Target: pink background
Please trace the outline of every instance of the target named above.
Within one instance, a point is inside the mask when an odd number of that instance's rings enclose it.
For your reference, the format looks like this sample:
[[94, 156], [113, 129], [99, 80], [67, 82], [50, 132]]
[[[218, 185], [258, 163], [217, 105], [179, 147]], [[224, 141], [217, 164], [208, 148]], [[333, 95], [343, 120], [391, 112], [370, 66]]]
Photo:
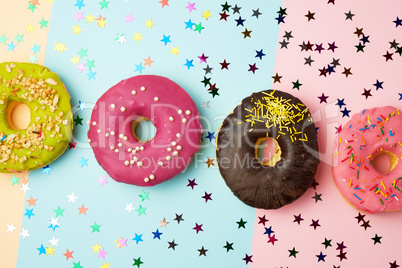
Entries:
[[[401, 213], [383, 213], [375, 215], [366, 215], [364, 220], [370, 220], [370, 227], [365, 230], [355, 218], [359, 213], [346, 203], [337, 190], [332, 180], [331, 166], [332, 150], [336, 127], [347, 122], [349, 117], [343, 117], [337, 105], [337, 98], [344, 99], [347, 109], [351, 111], [350, 116], [364, 109], [379, 106], [392, 105], [402, 109], [398, 93], [402, 92], [400, 74], [402, 59], [397, 53], [392, 56], [393, 60], [385, 61], [386, 50], [392, 53], [396, 50], [390, 48], [389, 42], [401, 40], [402, 26], [395, 27], [394, 19], [402, 17], [402, 3], [395, 1], [335, 1], [335, 5], [322, 0], [300, 1], [292, 1], [284, 0], [282, 7], [287, 8], [285, 22], [280, 24], [278, 41], [282, 42], [285, 31], [292, 31], [292, 36], [287, 49], [278, 44], [276, 58], [275, 72], [282, 76], [281, 83], [273, 83], [273, 88], [289, 92], [300, 98], [310, 109], [316, 122], [321, 156], [321, 161], [316, 177], [319, 184], [314, 191], [311, 187], [304, 196], [295, 203], [276, 211], [257, 210], [252, 250], [253, 260], [249, 267], [308, 267], [338, 267], [390, 267], [394, 260], [400, 266], [402, 260], [398, 244], [402, 236], [400, 231]], [[365, 36], [370, 36], [363, 53], [356, 53], [359, 39], [355, 33], [356, 28], [362, 28]], [[340, 59], [340, 64], [331, 75], [321, 76], [318, 70], [329, 64], [333, 58]], [[268, 238], [263, 225], [258, 221], [264, 214], [268, 220], [265, 225], [268, 229], [271, 225], [277, 240], [274, 244], [268, 242]], [[323, 44], [324, 50], [320, 53], [313, 51], [301, 51], [300, 45], [304, 42], [315, 44]], [[338, 256], [337, 244], [342, 242], [345, 246], [346, 258], [341, 261]], [[291, 89], [297, 78], [302, 85], [299, 90]], [[365, 90], [371, 89], [372, 96], [367, 99], [361, 95]], [[334, 52], [327, 50], [328, 44], [335, 42], [337, 47]], [[352, 20], [344, 20], [349, 9], [355, 15]], [[320, 103], [319, 97], [323, 93], [328, 96], [327, 103]], [[305, 64], [304, 58], [311, 56], [314, 61], [311, 66]], [[325, 248], [323, 243], [326, 239], [332, 239], [332, 247]], [[315, 202], [313, 198], [315, 192], [322, 195], [322, 201]], [[294, 220], [299, 213], [304, 219], [299, 226]], [[345, 77], [343, 67], [351, 68], [352, 75]], [[319, 219], [320, 226], [316, 230], [309, 224]], [[378, 80], [383, 83], [383, 89], [377, 89], [373, 84]], [[314, 13], [315, 20], [309, 20], [305, 16], [309, 11]], [[382, 237], [381, 242], [374, 245], [375, 234]], [[321, 251], [325, 256], [325, 263], [316, 257]], [[288, 253], [294, 247], [298, 252], [295, 258]]]

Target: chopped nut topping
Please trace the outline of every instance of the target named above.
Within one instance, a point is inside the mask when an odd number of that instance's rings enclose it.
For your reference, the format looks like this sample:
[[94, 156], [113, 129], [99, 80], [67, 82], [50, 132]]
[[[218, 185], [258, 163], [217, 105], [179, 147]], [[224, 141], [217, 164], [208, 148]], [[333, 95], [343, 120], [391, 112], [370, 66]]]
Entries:
[[52, 78], [48, 78], [44, 81], [47, 83], [51, 85], [57, 85], [58, 84], [57, 81], [56, 81]]

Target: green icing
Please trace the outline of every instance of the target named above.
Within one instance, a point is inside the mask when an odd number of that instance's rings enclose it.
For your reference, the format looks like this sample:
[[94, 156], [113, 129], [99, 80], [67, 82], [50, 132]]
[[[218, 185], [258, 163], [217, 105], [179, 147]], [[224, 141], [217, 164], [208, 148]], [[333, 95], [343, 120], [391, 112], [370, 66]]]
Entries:
[[[28, 63], [5, 62], [0, 64], [0, 139], [7, 135], [0, 143], [0, 172], [20, 172], [32, 170], [48, 165], [62, 154], [67, 147], [72, 137], [72, 133], [73, 123], [71, 110], [70, 97], [64, 85], [57, 74], [53, 73], [47, 68], [40, 65]], [[22, 102], [29, 107], [31, 115], [31, 120], [26, 130], [14, 130], [7, 122], [7, 116], [12, 105], [13, 101]], [[38, 80], [34, 87], [27, 86], [26, 81], [35, 81]], [[51, 90], [45, 98], [42, 92]], [[40, 97], [35, 98], [35, 93], [41, 92]], [[46, 85], [46, 89], [41, 89], [42, 85]], [[56, 95], [58, 96], [58, 101], [54, 100]], [[25, 85], [20, 84], [25, 81]], [[45, 107], [44, 111], [41, 107]], [[55, 108], [52, 112], [52, 107]]]

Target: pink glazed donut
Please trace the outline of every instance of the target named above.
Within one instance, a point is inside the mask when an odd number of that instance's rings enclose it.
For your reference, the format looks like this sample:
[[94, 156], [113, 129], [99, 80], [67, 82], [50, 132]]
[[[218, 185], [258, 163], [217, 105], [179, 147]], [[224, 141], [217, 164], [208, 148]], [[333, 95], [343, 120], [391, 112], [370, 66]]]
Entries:
[[[349, 203], [358, 210], [370, 213], [377, 213], [383, 211], [396, 211], [402, 209], [402, 164], [397, 164], [402, 156], [402, 128], [401, 130], [402, 117], [399, 110], [390, 106], [363, 110], [360, 114], [355, 114], [339, 133], [338, 138], [335, 142], [333, 164], [333, 178], [340, 192]], [[390, 159], [390, 168], [384, 175], [376, 170], [373, 165], [373, 159], [382, 154], [386, 154]]]
[[[184, 170], [191, 161], [193, 154], [198, 151], [201, 139], [202, 129], [199, 119], [199, 114], [195, 104], [187, 92], [174, 82], [164, 77], [152, 75], [139, 75], [122, 81], [112, 87], [98, 99], [89, 122], [88, 138], [97, 160], [109, 175], [115, 181], [142, 186], [153, 186], [168, 180], [172, 178]], [[137, 124], [145, 120], [150, 120], [157, 129], [155, 137], [148, 141], [140, 141], [134, 131]]]

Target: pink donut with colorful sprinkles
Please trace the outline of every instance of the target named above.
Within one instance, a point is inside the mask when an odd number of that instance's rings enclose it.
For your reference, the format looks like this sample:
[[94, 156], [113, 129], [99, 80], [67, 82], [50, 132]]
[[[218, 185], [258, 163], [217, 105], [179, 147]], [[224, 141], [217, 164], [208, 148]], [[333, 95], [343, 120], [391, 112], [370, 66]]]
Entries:
[[[363, 110], [351, 118], [339, 133], [334, 145], [333, 170], [333, 178], [340, 192], [349, 203], [358, 210], [370, 213], [378, 213], [382, 211], [397, 211], [402, 209], [402, 164], [398, 164], [402, 156], [402, 131], [401, 127], [402, 117], [399, 110], [390, 106]], [[390, 164], [389, 169], [381, 172], [377, 171], [373, 164], [375, 158], [384, 154], [390, 158]]]
[[[139, 75], [122, 81], [112, 87], [99, 98], [92, 112], [88, 134], [89, 142], [99, 163], [115, 181], [141, 186], [153, 186], [168, 180], [172, 178], [184, 170], [191, 161], [194, 154], [199, 148], [202, 133], [202, 129], [199, 119], [199, 115], [196, 105], [186, 91], [174, 82], [164, 77], [152, 75]], [[145, 119], [151, 121], [156, 128], [156, 136], [147, 142], [139, 140], [134, 131], [135, 126]]]

